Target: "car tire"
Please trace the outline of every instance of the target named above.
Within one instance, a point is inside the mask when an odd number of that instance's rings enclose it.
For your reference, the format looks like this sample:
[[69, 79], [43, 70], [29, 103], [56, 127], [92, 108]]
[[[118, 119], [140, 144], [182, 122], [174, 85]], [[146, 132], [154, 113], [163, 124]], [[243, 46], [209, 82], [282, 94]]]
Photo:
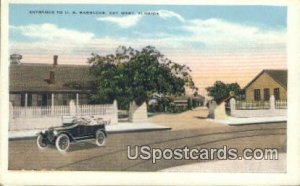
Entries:
[[105, 133], [101, 130], [98, 130], [96, 133], [96, 137], [95, 135], [96, 140], [94, 141], [96, 141], [96, 145], [99, 146], [104, 146], [106, 142], [106, 137]]
[[40, 133], [37, 138], [37, 144], [38, 148], [43, 150], [47, 148], [48, 146], [48, 144], [43, 142], [43, 137]]
[[70, 139], [68, 135], [64, 134], [60, 134], [57, 138], [55, 142], [56, 147], [58, 151], [64, 153], [68, 151], [70, 144]]

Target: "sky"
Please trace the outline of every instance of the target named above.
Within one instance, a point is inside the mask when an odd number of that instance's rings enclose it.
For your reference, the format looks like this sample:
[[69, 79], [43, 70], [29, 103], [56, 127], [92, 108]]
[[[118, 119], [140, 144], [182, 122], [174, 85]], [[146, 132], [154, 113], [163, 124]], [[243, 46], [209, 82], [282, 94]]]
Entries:
[[212, 85], [217, 79], [229, 83], [238, 82], [242, 88], [263, 69], [287, 69], [286, 43], [287, 27], [287, 8], [279, 6], [243, 6], [159, 5], [101, 5], [91, 4], [87, 5], [65, 4], [55, 5], [51, 4], [10, 4], [9, 13], [9, 50], [10, 54], [16, 53], [21, 54], [23, 63], [52, 63], [53, 55], [58, 55], [58, 64], [87, 64], [87, 60], [93, 52], [102, 55], [114, 53], [119, 45], [130, 46], [138, 50], [149, 45], [156, 47], [168, 58], [175, 62], [188, 65], [192, 70], [192, 75], [200, 94], [205, 94], [205, 88]]

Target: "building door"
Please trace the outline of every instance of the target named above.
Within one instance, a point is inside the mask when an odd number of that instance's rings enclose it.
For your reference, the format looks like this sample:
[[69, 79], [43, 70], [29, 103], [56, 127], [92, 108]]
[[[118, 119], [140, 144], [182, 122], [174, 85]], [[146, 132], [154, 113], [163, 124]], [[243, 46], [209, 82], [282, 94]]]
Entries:
[[42, 94], [42, 99], [41, 106], [47, 106], [47, 101], [48, 97], [47, 99], [47, 94]]
[[266, 88], [264, 90], [264, 101], [269, 101], [270, 97], [270, 89]]

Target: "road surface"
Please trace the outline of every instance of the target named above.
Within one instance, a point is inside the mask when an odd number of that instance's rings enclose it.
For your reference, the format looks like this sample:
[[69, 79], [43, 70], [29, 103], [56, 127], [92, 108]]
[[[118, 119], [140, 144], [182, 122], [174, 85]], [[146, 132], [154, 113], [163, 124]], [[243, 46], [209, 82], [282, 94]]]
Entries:
[[[185, 147], [192, 148], [221, 148], [225, 145], [229, 148], [237, 148], [241, 153], [244, 148], [275, 148], [279, 149], [279, 153], [285, 153], [286, 149], [286, 123], [276, 123], [272, 124], [263, 124], [236, 126], [224, 126], [213, 128], [207, 128], [179, 130], [156, 131], [146, 132], [137, 132], [114, 134], [109, 135], [108, 140], [105, 147], [97, 147], [94, 143], [90, 142], [80, 143], [71, 145], [69, 152], [62, 154], [57, 151], [55, 147], [51, 147], [45, 150], [38, 150], [35, 139], [9, 140], [9, 170], [63, 170], [90, 171], [158, 171], [176, 166], [189, 165], [194, 163], [198, 163], [210, 161], [218, 161], [217, 159], [211, 160], [159, 160], [154, 164], [149, 160], [144, 160], [139, 158], [136, 160], [128, 160], [128, 145], [132, 148], [136, 145], [147, 145], [152, 148], [157, 148], [164, 149], [168, 148], [172, 149]], [[239, 172], [238, 167], [236, 171]]]

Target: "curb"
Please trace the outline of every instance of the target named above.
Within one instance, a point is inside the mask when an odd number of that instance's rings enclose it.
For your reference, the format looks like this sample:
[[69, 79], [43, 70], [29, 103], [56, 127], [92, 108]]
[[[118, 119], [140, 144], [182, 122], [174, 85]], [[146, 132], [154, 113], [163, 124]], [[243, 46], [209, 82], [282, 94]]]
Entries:
[[[133, 129], [117, 130], [107, 130], [107, 133], [110, 134], [126, 133], [143, 132], [161, 131], [166, 130], [170, 130], [173, 128], [169, 127], [159, 127], [155, 128], [149, 128]], [[25, 140], [32, 139], [36, 138], [36, 135], [34, 134], [29, 136], [21, 136], [9, 137], [9, 140], [13, 141], [16, 140]], [[36, 133], [36, 132], [37, 131], [33, 132]]]
[[162, 128], [150, 128], [146, 129], [148, 128], [144, 129], [135, 129], [129, 130], [131, 129], [125, 130], [118, 130], [112, 131], [108, 131], [106, 132], [110, 134], [119, 133], [127, 133], [142, 132], [147, 132], [158, 131], [169, 130], [173, 129], [170, 127], [166, 127]]

